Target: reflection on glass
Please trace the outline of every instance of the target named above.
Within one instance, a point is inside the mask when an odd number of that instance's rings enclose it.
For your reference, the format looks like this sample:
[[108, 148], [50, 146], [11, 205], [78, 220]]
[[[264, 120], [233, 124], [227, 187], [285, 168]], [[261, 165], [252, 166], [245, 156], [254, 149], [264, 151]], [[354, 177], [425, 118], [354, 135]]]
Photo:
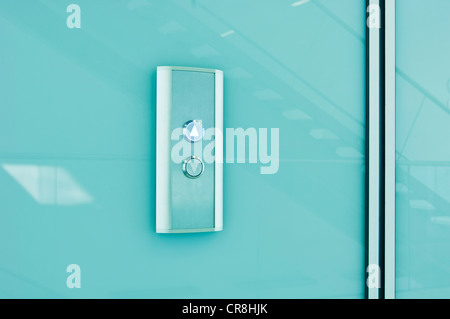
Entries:
[[6, 164], [1, 165], [5, 171], [19, 183], [22, 187], [37, 203], [45, 205], [57, 205], [64, 206], [86, 204], [92, 203], [93, 199], [91, 195], [79, 185], [72, 175], [65, 169], [61, 167], [53, 166], [25, 165]]
[[[65, 23], [65, 6], [56, 0], [23, 0], [27, 3], [0, 1], [1, 41], [9, 50], [0, 50], [6, 61], [0, 93], [9, 108], [0, 108], [0, 132], [4, 136], [14, 135], [13, 139], [0, 139], [0, 152], [7, 155], [16, 154], [68, 157], [77, 163], [83, 158], [90, 164], [110, 167], [110, 171], [91, 169], [95, 174], [86, 174], [99, 205], [90, 205], [91, 214], [77, 224], [93, 236], [80, 236], [71, 214], [56, 214], [59, 219], [52, 218], [52, 229], [61, 233], [48, 232], [48, 224], [41, 224], [39, 232], [53, 234], [48, 243], [38, 234], [29, 242], [45, 248], [57, 237], [71, 242], [71, 250], [46, 260], [42, 267], [50, 270], [47, 277], [33, 273], [34, 280], [60, 290], [61, 281], [55, 268], [76, 257], [85, 261], [97, 280], [79, 291], [80, 296], [103, 296], [161, 298], [265, 298], [364, 297], [364, 175], [365, 91], [365, 2], [360, 0], [268, 1], [178, 0], [168, 1], [118, 0], [105, 11], [105, 5], [97, 1], [80, 2], [84, 22], [80, 30], [67, 30]], [[161, 237], [154, 233], [151, 223], [154, 212], [153, 168], [156, 148], [151, 134], [154, 130], [155, 88], [154, 73], [157, 65], [182, 65], [224, 69], [224, 128], [280, 128], [279, 171], [272, 175], [261, 175], [259, 166], [250, 163], [226, 164], [224, 168], [224, 233], [204, 234]], [[66, 199], [62, 201], [58, 168], [9, 167], [9, 174], [38, 202], [53, 205], [59, 211], [63, 202], [86, 203], [93, 198], [71, 177], [67, 178]], [[25, 267], [34, 261], [34, 247], [27, 241], [17, 248], [23, 259], [2, 258], [0, 266], [11, 269], [25, 265], [18, 272], [27, 274]], [[25, 233], [33, 234], [36, 224], [25, 224], [19, 213], [3, 216], [8, 224], [13, 223]], [[11, 199], [4, 207], [28, 211]], [[80, 216], [88, 210], [82, 205], [72, 207]], [[123, 281], [109, 281], [119, 273]], [[112, 173], [120, 182], [111, 179]]]
[[445, 106], [450, 94], [446, 87], [450, 73], [450, 42], [446, 40], [450, 32], [448, 17], [450, 2], [438, 0], [423, 1], [417, 0], [397, 0], [397, 7], [397, 120], [396, 149], [397, 153], [396, 198], [396, 282], [396, 298], [450, 298], [450, 142], [450, 110]]

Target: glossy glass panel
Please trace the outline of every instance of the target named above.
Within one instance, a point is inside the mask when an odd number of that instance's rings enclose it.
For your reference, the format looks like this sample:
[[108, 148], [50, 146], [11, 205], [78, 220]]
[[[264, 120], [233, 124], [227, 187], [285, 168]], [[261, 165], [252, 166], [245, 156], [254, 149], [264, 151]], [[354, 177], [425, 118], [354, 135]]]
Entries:
[[450, 2], [445, 0], [420, 1], [416, 0], [397, 0], [396, 16], [397, 30], [397, 71], [397, 118], [396, 149], [397, 153], [396, 200], [396, 286], [398, 298], [450, 298], [450, 142], [450, 43], [448, 39], [450, 28], [448, 16], [450, 11]]
[[[81, 7], [81, 29], [66, 27], [68, 1], [52, 0], [0, 1], [0, 186], [0, 297], [36, 297], [267, 298], [364, 297], [364, 235], [365, 31], [366, 7], [362, 0], [270, 1], [222, 1], [80, 0], [76, 2]], [[224, 182], [224, 232], [192, 234], [155, 234], [155, 90], [156, 67], [160, 65], [178, 65], [220, 69], [224, 71], [224, 128], [254, 129], [259, 143], [267, 127], [269, 153], [274, 155], [272, 163], [262, 163], [259, 153], [256, 162], [251, 164], [248, 149], [244, 155], [225, 153]], [[81, 270], [81, 288], [68, 289], [66, 266], [77, 263]], [[261, 168], [271, 164], [275, 174], [261, 174]], [[272, 133], [271, 128], [279, 129], [279, 141]], [[278, 140], [279, 158], [275, 157]]]

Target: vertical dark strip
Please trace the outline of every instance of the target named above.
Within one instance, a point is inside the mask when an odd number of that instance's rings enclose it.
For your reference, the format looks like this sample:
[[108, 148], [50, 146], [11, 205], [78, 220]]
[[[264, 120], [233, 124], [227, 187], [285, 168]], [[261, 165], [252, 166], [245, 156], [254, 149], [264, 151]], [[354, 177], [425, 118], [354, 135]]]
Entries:
[[380, 185], [379, 193], [380, 191], [380, 235], [379, 254], [380, 268], [381, 272], [380, 277], [381, 285], [379, 295], [381, 299], [385, 299], [385, 220], [385, 141], [385, 123], [386, 105], [385, 86], [386, 82], [385, 79], [386, 75], [385, 70], [386, 70], [385, 57], [385, 40], [386, 36], [385, 34], [386, 30], [385, 25], [385, 0], [381, 0], [380, 3], [381, 15], [380, 46], [380, 82], [379, 86], [380, 90]]
[[[365, 248], [364, 275], [363, 273], [364, 281], [363, 279], [365, 290], [365, 299], [369, 298], [368, 287], [366, 282], [367, 274], [367, 268], [369, 264], [369, 253], [368, 255], [369, 247], [369, 183], [369, 118], [369, 65], [370, 61], [369, 48], [369, 29], [366, 24], [368, 16], [366, 11], [364, 24], [366, 25], [366, 34], [365, 40], [366, 46], [366, 111], [365, 118], [366, 122], [365, 133], [365, 176], [365, 225]], [[366, 0], [366, 9], [370, 5], [369, 0]]]

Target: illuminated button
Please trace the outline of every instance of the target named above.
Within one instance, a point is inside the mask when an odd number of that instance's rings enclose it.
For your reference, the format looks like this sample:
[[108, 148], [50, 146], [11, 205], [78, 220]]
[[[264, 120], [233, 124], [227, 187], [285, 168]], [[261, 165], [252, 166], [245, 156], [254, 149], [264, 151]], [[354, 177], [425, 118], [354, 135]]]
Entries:
[[183, 173], [189, 178], [196, 178], [200, 176], [203, 172], [204, 168], [204, 165], [201, 159], [195, 156], [192, 156], [185, 159], [182, 166]]
[[202, 139], [204, 130], [202, 124], [202, 122], [198, 120], [193, 120], [186, 122], [183, 129], [183, 133], [186, 139], [190, 142], [196, 142]]

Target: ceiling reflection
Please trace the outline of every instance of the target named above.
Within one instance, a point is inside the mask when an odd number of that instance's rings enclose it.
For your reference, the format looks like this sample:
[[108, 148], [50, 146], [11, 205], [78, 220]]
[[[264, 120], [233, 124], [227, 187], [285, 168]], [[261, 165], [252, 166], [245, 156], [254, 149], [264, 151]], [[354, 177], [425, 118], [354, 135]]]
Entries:
[[3, 164], [2, 167], [37, 203], [44, 205], [51, 205], [66, 206], [88, 204], [93, 202], [93, 198], [75, 179], [65, 168], [54, 166], [28, 165], [8, 164]]

